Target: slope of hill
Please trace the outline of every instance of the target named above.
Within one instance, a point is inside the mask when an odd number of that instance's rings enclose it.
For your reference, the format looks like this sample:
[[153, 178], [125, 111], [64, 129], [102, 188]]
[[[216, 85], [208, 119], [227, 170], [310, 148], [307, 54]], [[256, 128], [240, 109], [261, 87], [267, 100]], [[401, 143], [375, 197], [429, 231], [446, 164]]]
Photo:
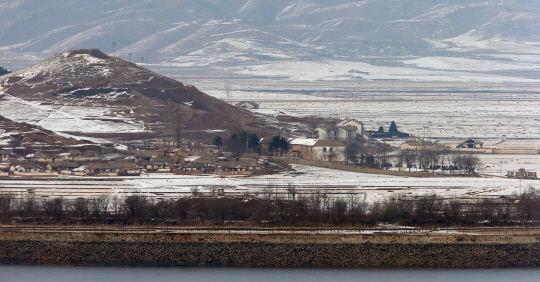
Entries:
[[27, 144], [43, 149], [41, 150], [50, 149], [55, 146], [57, 147], [66, 148], [66, 146], [86, 144], [92, 144], [92, 142], [88, 140], [80, 140], [56, 134], [55, 132], [36, 126], [24, 123], [15, 122], [0, 115], [0, 148], [9, 146], [16, 147], [22, 144]]
[[169, 135], [176, 132], [178, 125], [184, 136], [195, 136], [201, 138], [205, 132], [218, 131], [238, 132], [242, 130], [264, 132], [266, 124], [250, 114], [213, 97], [206, 95], [192, 86], [186, 86], [179, 82], [155, 73], [119, 58], [109, 56], [96, 49], [75, 49], [57, 54], [40, 63], [1, 77], [0, 82], [5, 88], [5, 94], [0, 109], [4, 116], [13, 120], [35, 124], [54, 131], [83, 133], [95, 135], [99, 133], [115, 133], [128, 134], [151, 131], [164, 135]]

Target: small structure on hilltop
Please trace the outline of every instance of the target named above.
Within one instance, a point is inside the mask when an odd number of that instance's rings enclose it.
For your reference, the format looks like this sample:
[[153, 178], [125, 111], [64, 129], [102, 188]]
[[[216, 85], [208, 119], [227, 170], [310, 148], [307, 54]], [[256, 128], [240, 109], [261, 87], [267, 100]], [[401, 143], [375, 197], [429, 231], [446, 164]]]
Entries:
[[254, 102], [248, 101], [244, 101], [237, 103], [235, 106], [239, 108], [246, 109], [259, 109], [259, 104]]
[[524, 179], [538, 180], [537, 173], [537, 172], [526, 171], [524, 168], [521, 168], [517, 171], [508, 171], [507, 174], [507, 178]]

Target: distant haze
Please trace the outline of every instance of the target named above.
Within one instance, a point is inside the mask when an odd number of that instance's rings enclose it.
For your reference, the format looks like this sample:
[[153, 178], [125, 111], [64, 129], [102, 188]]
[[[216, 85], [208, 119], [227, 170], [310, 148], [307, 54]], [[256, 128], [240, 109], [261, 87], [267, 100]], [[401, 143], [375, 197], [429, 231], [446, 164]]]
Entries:
[[[132, 52], [132, 60], [144, 59], [145, 63], [183, 67], [198, 66], [225, 66], [289, 60], [315, 60], [326, 57], [352, 59], [368, 56], [448, 56], [487, 55], [503, 53], [539, 55], [540, 48], [540, 2], [529, 0], [502, 1], [384, 0], [352, 1], [342, 0], [195, 0], [173, 1], [113, 0], [74, 1], [52, 0], [7, 0], [0, 4], [0, 57], [11, 58], [22, 55], [27, 58], [44, 59], [56, 53], [74, 48], [97, 48], [111, 55], [115, 41], [116, 55], [126, 59]], [[21, 67], [25, 60], [10, 63], [12, 68]]]

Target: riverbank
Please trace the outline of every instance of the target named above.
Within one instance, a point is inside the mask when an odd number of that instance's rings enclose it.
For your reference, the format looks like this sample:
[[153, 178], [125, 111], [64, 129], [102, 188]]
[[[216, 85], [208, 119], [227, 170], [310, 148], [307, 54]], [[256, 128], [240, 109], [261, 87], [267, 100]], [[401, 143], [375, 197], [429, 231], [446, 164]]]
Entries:
[[540, 236], [536, 235], [227, 235], [205, 234], [119, 234], [85, 233], [35, 233], [1, 232], [0, 237], [0, 263], [27, 263], [47, 265], [160, 265], [266, 267], [332, 267], [355, 268], [401, 267], [418, 268], [481, 268], [504, 267], [540, 267]]

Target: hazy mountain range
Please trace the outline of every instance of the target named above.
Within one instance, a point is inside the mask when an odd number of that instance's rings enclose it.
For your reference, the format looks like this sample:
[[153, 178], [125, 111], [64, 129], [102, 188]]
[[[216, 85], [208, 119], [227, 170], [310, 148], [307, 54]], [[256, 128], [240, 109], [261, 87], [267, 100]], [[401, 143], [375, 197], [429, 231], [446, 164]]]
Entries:
[[[5, 58], [23, 55], [27, 59], [44, 59], [56, 53], [74, 48], [97, 48], [108, 53], [127, 59], [130, 52], [132, 61], [156, 64], [182, 67], [201, 66], [238, 66], [288, 60], [317, 60], [322, 57], [353, 59], [377, 56], [396, 57], [421, 56], [490, 56], [494, 54], [537, 55], [540, 51], [540, 2], [530, 0], [494, 1], [380, 0], [353, 1], [347, 0], [174, 0], [95, 0], [91, 1], [29, 0], [5, 0], [0, 6], [0, 56]], [[21, 67], [25, 60], [8, 63], [11, 68]], [[496, 59], [513, 60], [514, 57], [500, 56]]]

